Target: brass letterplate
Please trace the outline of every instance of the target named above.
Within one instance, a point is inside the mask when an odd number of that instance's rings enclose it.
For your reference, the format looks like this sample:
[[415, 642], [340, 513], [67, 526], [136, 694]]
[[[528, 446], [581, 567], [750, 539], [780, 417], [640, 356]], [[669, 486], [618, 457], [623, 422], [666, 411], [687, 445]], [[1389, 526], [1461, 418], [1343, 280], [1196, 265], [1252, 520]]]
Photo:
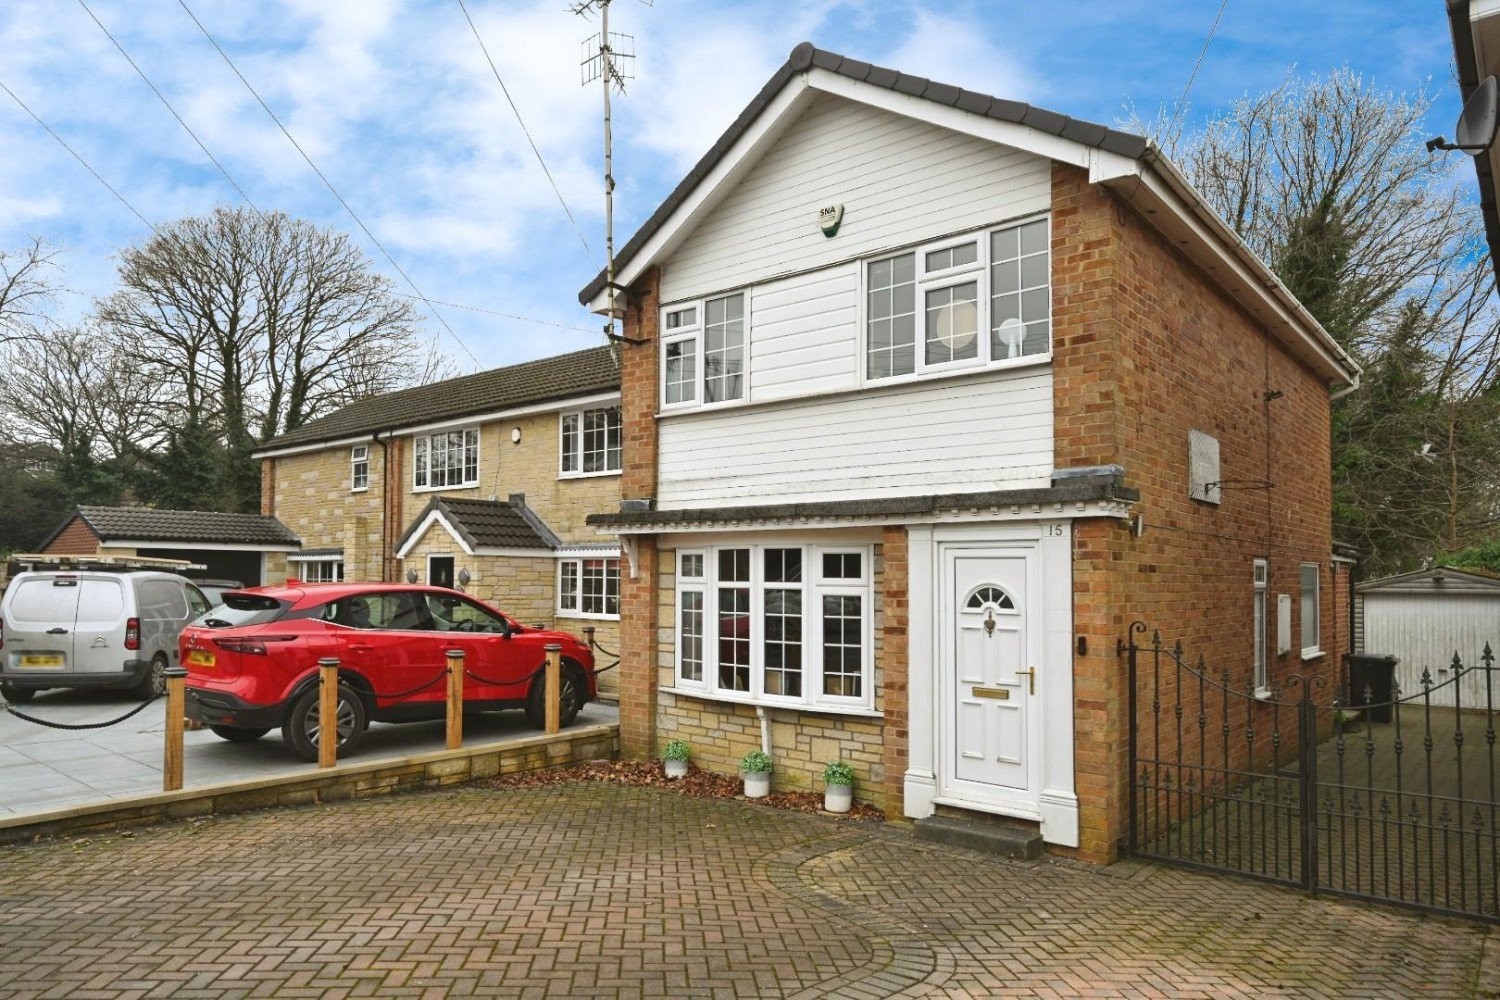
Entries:
[[979, 687], [977, 686], [972, 688], [972, 693], [974, 697], [980, 698], [1004, 700], [1009, 700], [1011, 694], [1009, 688], [1001, 688]]

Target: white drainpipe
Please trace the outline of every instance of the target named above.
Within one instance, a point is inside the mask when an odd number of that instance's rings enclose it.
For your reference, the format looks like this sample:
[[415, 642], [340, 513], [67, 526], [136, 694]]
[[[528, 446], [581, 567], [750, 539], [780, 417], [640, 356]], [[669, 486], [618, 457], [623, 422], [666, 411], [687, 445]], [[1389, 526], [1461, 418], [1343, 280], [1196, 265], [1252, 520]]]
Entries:
[[763, 706], [756, 706], [756, 713], [761, 725], [761, 750], [771, 757], [771, 721]]

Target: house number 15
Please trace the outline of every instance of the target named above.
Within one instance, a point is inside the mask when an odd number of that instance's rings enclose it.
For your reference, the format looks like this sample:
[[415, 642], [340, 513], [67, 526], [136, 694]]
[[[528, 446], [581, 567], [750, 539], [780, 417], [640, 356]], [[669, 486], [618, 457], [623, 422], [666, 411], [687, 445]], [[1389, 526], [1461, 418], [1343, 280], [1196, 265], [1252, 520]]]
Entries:
[[1049, 537], [1060, 537], [1064, 535], [1064, 529], [1062, 525], [1058, 524], [1049, 524], [1045, 526], [1045, 535]]

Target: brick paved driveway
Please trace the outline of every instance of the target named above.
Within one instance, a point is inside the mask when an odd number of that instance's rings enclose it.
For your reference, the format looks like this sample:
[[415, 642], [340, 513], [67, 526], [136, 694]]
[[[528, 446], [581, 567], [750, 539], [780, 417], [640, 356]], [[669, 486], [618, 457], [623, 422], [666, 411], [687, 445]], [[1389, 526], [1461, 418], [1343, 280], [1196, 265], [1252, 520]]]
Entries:
[[119, 997], [768, 996], [1485, 997], [1500, 986], [1480, 968], [1490, 931], [1482, 926], [1323, 899], [1248, 882], [1135, 864], [1096, 869], [1064, 862], [1012, 862], [913, 841], [905, 831], [770, 810], [736, 801], [687, 799], [662, 790], [582, 784], [496, 791], [475, 788], [208, 820], [173, 827], [0, 850], [0, 997]]

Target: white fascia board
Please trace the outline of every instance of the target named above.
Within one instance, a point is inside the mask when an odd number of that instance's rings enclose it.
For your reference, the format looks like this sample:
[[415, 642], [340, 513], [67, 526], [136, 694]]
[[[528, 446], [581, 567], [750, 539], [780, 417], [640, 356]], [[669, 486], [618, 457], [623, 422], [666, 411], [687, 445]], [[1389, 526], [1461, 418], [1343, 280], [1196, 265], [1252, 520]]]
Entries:
[[589, 544], [585, 543], [573, 543], [564, 545], [555, 550], [554, 556], [558, 559], [597, 558], [617, 558], [621, 554], [619, 546], [606, 543]]
[[1322, 375], [1357, 387], [1362, 370], [1248, 246], [1201, 198], [1175, 167], [1152, 146], [1142, 159], [1147, 163], [1132, 177], [1122, 174], [1105, 182], [1131, 203], [1144, 193], [1170, 212], [1214, 262], [1226, 270], [1214, 278], [1232, 296], [1251, 306], [1252, 313], [1268, 311], [1262, 320], [1286, 330], [1305, 349], [1303, 353], [1321, 363]]
[[373, 433], [364, 435], [267, 450], [256, 450], [251, 452], [251, 458], [266, 458], [287, 456], [356, 445], [364, 443], [369, 443], [375, 440]]
[[150, 540], [109, 539], [100, 541], [100, 545], [107, 548], [164, 549], [192, 549], [208, 551], [237, 551], [282, 552], [294, 553], [300, 551], [299, 546], [281, 543], [269, 543], [197, 542]]
[[[791, 122], [806, 100], [810, 99], [806, 74], [799, 74], [789, 81], [727, 153], [723, 156], [652, 236], [615, 274], [616, 284], [628, 287], [641, 277], [649, 266], [669, 253], [719, 201], [723, 196], [760, 158]], [[589, 301], [588, 309], [602, 315], [608, 308], [609, 294], [605, 287]]]
[[1471, 23], [1481, 21], [1500, 14], [1500, 0], [1471, 0], [1469, 7], [1469, 15]]
[[420, 542], [431, 527], [436, 524], [442, 527], [467, 555], [476, 555], [475, 551], [469, 547], [460, 534], [440, 511], [435, 510], [430, 512], [408, 539], [406, 543], [395, 553], [396, 557], [404, 559], [415, 546]]
[[809, 71], [808, 84], [812, 88], [909, 118], [927, 122], [940, 127], [1080, 167], [1088, 167], [1092, 147], [1017, 123], [1002, 121], [861, 81], [827, 70], [815, 68]]

